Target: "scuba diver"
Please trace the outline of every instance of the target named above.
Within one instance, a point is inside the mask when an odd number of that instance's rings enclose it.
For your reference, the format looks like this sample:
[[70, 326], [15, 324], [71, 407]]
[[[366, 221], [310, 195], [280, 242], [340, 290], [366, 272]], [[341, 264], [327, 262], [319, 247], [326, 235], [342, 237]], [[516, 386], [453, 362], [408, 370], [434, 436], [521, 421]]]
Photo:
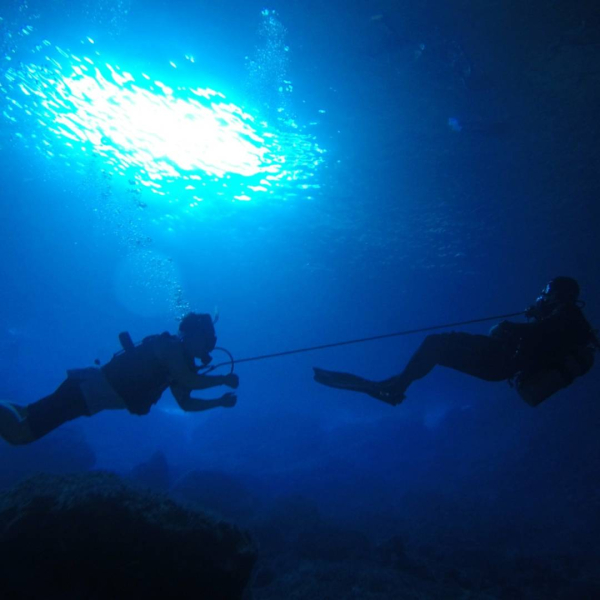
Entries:
[[[197, 372], [211, 362], [210, 352], [215, 349], [216, 339], [213, 318], [207, 314], [189, 313], [181, 320], [177, 336], [166, 332], [145, 338], [136, 346], [127, 332], [121, 333], [119, 339], [124, 350], [116, 353], [105, 366], [69, 370], [65, 381], [51, 394], [26, 406], [5, 402], [0, 403], [0, 436], [13, 445], [26, 444], [39, 439], [66, 422], [82, 416], [91, 416], [106, 409], [127, 409], [131, 414], [146, 415], [169, 387], [177, 403], [186, 412], [202, 411], [217, 407], [233, 407], [237, 400], [235, 394], [227, 393], [215, 400], [203, 400], [192, 397], [190, 392], [225, 385], [234, 389], [239, 385], [238, 376], [232, 373], [224, 376], [211, 376]], [[202, 367], [196, 367], [195, 359], [200, 359]]]
[[503, 321], [493, 327], [487, 335], [454, 332], [428, 335], [400, 374], [380, 382], [371, 381], [352, 374], [314, 368], [314, 378], [318, 383], [335, 388], [361, 392], [393, 406], [401, 403], [409, 386], [415, 381], [424, 377], [438, 364], [487, 381], [507, 380], [513, 384], [524, 401], [535, 407], [555, 392], [571, 384], [575, 378], [587, 373], [592, 366], [594, 350], [600, 347], [597, 337], [581, 310], [583, 303], [579, 302], [579, 285], [575, 279], [568, 277], [557, 277], [549, 282], [535, 303], [523, 313], [532, 322], [522, 323]]

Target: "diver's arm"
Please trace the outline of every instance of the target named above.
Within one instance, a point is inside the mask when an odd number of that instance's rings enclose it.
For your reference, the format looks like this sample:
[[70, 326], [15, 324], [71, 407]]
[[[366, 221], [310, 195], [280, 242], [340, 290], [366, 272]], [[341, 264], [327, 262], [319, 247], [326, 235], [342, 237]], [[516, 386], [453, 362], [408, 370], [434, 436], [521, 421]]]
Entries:
[[542, 334], [552, 334], [561, 332], [571, 324], [560, 314], [555, 314], [542, 319], [537, 319], [531, 322], [523, 323], [518, 323], [511, 321], [502, 321], [495, 326], [490, 330], [490, 334], [497, 337], [505, 335], [512, 335], [521, 336], [535, 333]]
[[238, 380], [237, 375], [215, 376], [199, 375], [190, 371], [190, 377], [186, 375], [182, 377], [173, 377], [173, 381], [177, 384], [182, 386], [190, 390], [203, 390], [222, 385], [226, 385], [232, 388], [238, 388]]
[[528, 332], [531, 324], [523, 324], [505, 320], [493, 326], [489, 332], [489, 336], [495, 339], [503, 341], [509, 341], [520, 337]]
[[189, 390], [202, 390], [207, 389], [221, 385], [226, 385], [232, 388], [237, 388], [239, 384], [239, 380], [236, 374], [231, 374], [224, 376], [211, 376], [198, 374], [191, 370], [186, 359], [181, 343], [170, 339], [162, 341], [156, 351], [157, 357], [161, 360], [168, 370], [174, 385]]
[[512, 331], [519, 335], [535, 334], [543, 336], [550, 336], [560, 334], [567, 330], [571, 330], [575, 328], [580, 327], [580, 323], [573, 314], [566, 311], [560, 311], [552, 314], [544, 318], [534, 320], [527, 323], [520, 323], [506, 322]]
[[581, 345], [589, 344], [591, 327], [583, 317], [580, 312], [568, 309], [555, 312], [544, 318], [535, 318], [533, 322], [523, 323], [517, 323], [510, 321], [502, 321], [490, 330], [490, 336], [502, 340], [525, 340], [543, 346], [549, 343], [554, 343], [558, 340], [565, 340], [565, 343], [571, 343], [573, 337], [580, 340]]
[[235, 406], [237, 399], [236, 394], [228, 393], [217, 399], [211, 400], [204, 400], [190, 397], [190, 391], [176, 386], [171, 386], [171, 391], [179, 406], [186, 412], [198, 412], [220, 407], [224, 407], [229, 408]]

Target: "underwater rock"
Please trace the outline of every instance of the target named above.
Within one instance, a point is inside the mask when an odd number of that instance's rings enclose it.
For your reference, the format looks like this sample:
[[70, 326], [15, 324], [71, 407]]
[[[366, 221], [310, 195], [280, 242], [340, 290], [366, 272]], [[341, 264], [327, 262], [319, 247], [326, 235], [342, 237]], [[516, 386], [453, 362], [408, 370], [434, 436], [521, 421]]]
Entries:
[[[388, 539], [379, 543], [375, 549], [375, 558], [380, 565], [400, 571], [406, 574], [411, 574], [424, 580], [434, 579], [435, 575], [426, 562], [417, 560], [407, 552], [403, 538], [398, 535], [394, 535]], [[451, 582], [460, 583], [457, 573], [453, 573], [446, 578]]]
[[3, 566], [3, 598], [75, 599], [196, 597], [208, 600], [233, 600], [241, 598], [248, 582], [256, 559], [255, 549], [248, 536], [233, 525], [213, 521], [202, 513], [185, 509], [161, 494], [151, 494], [129, 485], [114, 474], [97, 472], [69, 476], [46, 475], [34, 476], [0, 495], [0, 560]]
[[316, 526], [321, 522], [321, 518], [318, 507], [315, 502], [301, 495], [284, 496], [278, 499], [272, 508], [269, 514], [268, 520], [274, 525], [284, 529], [290, 533], [296, 533]]
[[397, 568], [407, 563], [407, 555], [405, 545], [403, 540], [399, 535], [395, 535], [377, 545], [375, 553], [378, 561], [383, 565]]
[[369, 558], [371, 551], [371, 545], [367, 536], [360, 532], [330, 524], [321, 518], [317, 505], [312, 501], [302, 496], [295, 495], [278, 499], [274, 506], [265, 515], [261, 522], [253, 528], [261, 547], [261, 555], [291, 556], [295, 559], [338, 561]]
[[0, 463], [2, 467], [0, 471], [0, 489], [5, 489], [34, 474], [40, 472], [62, 474], [86, 471], [92, 469], [96, 461], [96, 457], [94, 452], [78, 429], [66, 428], [31, 444], [20, 446], [12, 446], [0, 442]]
[[162, 451], [158, 451], [153, 454], [149, 460], [134, 467], [129, 475], [130, 479], [141, 485], [157, 491], [162, 491], [166, 492], [169, 488], [170, 482], [170, 476], [168, 464], [165, 456]]
[[342, 561], [366, 559], [371, 555], [371, 545], [367, 536], [361, 532], [339, 528], [325, 524], [321, 524], [317, 527], [301, 533], [296, 542], [294, 550], [300, 558], [312, 560]]
[[303, 531], [312, 530], [320, 525], [321, 519], [318, 508], [314, 502], [300, 495], [294, 495], [278, 498], [275, 503], [254, 528], [261, 547], [262, 553], [272, 553], [279, 554], [283, 552], [287, 552], [293, 548]]
[[226, 473], [215, 471], [193, 470], [182, 477], [174, 484], [170, 492], [175, 499], [224, 518], [245, 521], [252, 515], [255, 509], [256, 499], [244, 483], [235, 477]]
[[252, 584], [253, 588], [263, 588], [268, 586], [272, 584], [277, 578], [277, 574], [275, 570], [267, 565], [265, 565], [257, 568]]

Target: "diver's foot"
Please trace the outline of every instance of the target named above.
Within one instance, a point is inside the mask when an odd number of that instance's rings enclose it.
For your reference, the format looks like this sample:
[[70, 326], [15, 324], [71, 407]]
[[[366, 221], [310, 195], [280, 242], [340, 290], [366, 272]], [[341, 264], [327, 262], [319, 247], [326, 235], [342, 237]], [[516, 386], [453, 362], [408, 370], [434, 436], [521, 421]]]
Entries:
[[0, 436], [9, 443], [15, 445], [25, 444], [35, 440], [26, 418], [27, 414], [26, 408], [9, 402], [0, 402]]
[[402, 403], [402, 402], [406, 397], [404, 392], [397, 390], [387, 389], [380, 384], [375, 384], [379, 388], [370, 393], [369, 391], [369, 395], [383, 402], [392, 406], [396, 406]]

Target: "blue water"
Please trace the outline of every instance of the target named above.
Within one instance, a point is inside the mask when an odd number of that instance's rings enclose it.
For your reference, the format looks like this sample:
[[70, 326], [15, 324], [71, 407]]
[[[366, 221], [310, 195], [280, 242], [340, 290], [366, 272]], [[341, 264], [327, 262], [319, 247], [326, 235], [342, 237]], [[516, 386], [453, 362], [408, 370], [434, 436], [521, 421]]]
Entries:
[[[218, 339], [237, 358], [517, 311], [526, 308], [552, 276], [568, 275], [579, 279], [589, 321], [600, 325], [598, 270], [600, 221], [597, 140], [600, 133], [598, 56], [600, 23], [593, 7], [584, 2], [422, 2], [285, 2], [87, 1], [76, 7], [62, 0], [28, 3], [11, 0], [0, 9], [0, 197], [2, 204], [0, 227], [0, 396], [27, 404], [54, 390], [68, 369], [107, 361], [119, 348], [116, 334], [127, 329], [136, 341], [152, 333], [175, 329], [185, 311], [219, 312]], [[175, 479], [192, 469], [217, 470], [254, 484], [267, 498], [300, 493], [316, 504], [327, 518], [365, 531], [377, 541], [393, 531], [451, 555], [453, 548], [494, 550], [504, 555], [562, 555], [576, 562], [597, 557], [599, 436], [598, 368], [536, 409], [526, 406], [506, 383], [488, 383], [440, 368], [411, 388], [406, 402], [394, 409], [369, 398], [317, 386], [312, 380], [312, 365], [382, 379], [399, 371], [423, 337], [417, 335], [240, 365], [237, 407], [185, 415], [167, 394], [146, 418], [113, 411], [67, 424], [43, 442], [60, 445], [67, 436], [81, 437], [95, 453], [95, 467], [124, 474], [162, 450]], [[142, 80], [141, 72], [173, 88], [181, 103], [190, 99], [190, 88], [212, 89], [248, 116], [266, 164], [276, 164], [275, 179], [260, 191], [263, 175], [207, 172], [205, 156], [186, 166], [161, 146], [142, 147], [153, 132], [123, 141], [120, 105], [112, 105], [112, 137], [74, 140], [56, 133], [56, 115], [72, 114], [67, 92], [54, 112], [44, 112], [18, 84], [40, 90], [41, 54], [62, 48], [63, 76], [93, 46], [97, 65], [112, 64]], [[148, 177], [148, 170], [159, 158], [172, 167], [169, 176]], [[84, 127], [91, 133], [101, 128], [91, 108]], [[187, 190], [190, 174], [202, 178], [202, 190]], [[49, 95], [60, 75], [43, 72]], [[148, 163], [124, 159], [142, 148]], [[469, 326], [464, 330], [484, 334], [492, 323]], [[154, 106], [166, 97], [148, 84]]]

